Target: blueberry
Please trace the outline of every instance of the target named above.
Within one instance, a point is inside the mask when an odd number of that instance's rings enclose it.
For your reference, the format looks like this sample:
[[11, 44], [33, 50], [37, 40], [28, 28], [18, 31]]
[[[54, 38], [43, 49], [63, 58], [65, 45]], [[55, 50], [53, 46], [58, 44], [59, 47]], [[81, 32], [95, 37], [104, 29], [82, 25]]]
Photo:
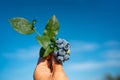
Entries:
[[58, 51], [59, 55], [63, 56], [63, 55], [67, 54], [66, 53], [64, 49], [59, 49]]
[[62, 39], [62, 41], [64, 45], [68, 43], [65, 39]]
[[62, 43], [63, 42], [62, 39], [60, 39], [60, 38], [56, 40], [57, 45], [58, 43]]
[[58, 51], [54, 51], [53, 54], [55, 56], [59, 55], [58, 54]]
[[70, 48], [70, 44], [68, 43], [64, 45], [64, 49], [67, 50]]
[[63, 62], [64, 59], [63, 56], [58, 56], [57, 59], [58, 62]]
[[56, 43], [57, 51], [54, 51], [54, 54], [58, 62], [62, 63], [63, 62], [69, 60], [70, 56], [69, 52], [70, 54], [70, 44], [64, 39], [60, 39], [60, 38], [56, 40]]
[[59, 44], [56, 46], [60, 49], [64, 47], [64, 45], [63, 44]]
[[71, 55], [66, 54], [64, 57], [65, 62], [66, 61], [69, 60], [70, 56]]

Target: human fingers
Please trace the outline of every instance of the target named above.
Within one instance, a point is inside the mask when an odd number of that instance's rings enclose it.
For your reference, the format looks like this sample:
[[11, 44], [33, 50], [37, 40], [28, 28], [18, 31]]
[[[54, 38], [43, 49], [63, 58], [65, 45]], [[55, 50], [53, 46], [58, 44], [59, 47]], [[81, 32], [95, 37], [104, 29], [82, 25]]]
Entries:
[[62, 63], [60, 63], [56, 60], [54, 56], [51, 57], [51, 58], [53, 70], [55, 72], [62, 71], [63, 70]]
[[35, 69], [33, 76], [34, 80], [53, 80], [51, 78], [52, 76], [51, 69], [49, 68], [50, 66], [49, 62], [50, 63], [48, 58], [39, 58], [38, 62]]
[[51, 59], [52, 59], [52, 60], [53, 74], [52, 72], [53, 78], [52, 76], [53, 80], [68, 80], [68, 79], [63, 69], [62, 64], [57, 61], [53, 55]]

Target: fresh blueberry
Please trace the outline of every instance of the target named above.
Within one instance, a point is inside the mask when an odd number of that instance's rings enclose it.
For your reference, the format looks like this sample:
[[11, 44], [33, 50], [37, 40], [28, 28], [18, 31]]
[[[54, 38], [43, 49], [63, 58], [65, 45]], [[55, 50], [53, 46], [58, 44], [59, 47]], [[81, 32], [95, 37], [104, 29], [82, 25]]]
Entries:
[[59, 55], [63, 56], [63, 55], [67, 54], [66, 53], [64, 49], [59, 49], [58, 51]]
[[56, 46], [60, 49], [64, 47], [64, 45], [63, 44], [59, 44]]
[[64, 45], [64, 49], [67, 50], [70, 48], [70, 44], [68, 43]]
[[69, 52], [70, 54], [70, 44], [64, 39], [60, 39], [60, 38], [56, 40], [56, 43], [57, 51], [54, 51], [54, 54], [58, 62], [62, 63], [63, 62], [69, 60], [70, 56]]
[[56, 40], [57, 45], [58, 43], [62, 43], [63, 42], [62, 39], [60, 39], [60, 38]]
[[68, 43], [65, 39], [62, 39], [62, 41], [64, 45]]
[[58, 62], [63, 62], [64, 59], [63, 56], [58, 56], [57, 59]]
[[54, 51], [53, 54], [55, 56], [59, 55], [58, 54], [58, 51]]
[[71, 55], [66, 54], [64, 57], [65, 62], [66, 61], [69, 60], [70, 56]]

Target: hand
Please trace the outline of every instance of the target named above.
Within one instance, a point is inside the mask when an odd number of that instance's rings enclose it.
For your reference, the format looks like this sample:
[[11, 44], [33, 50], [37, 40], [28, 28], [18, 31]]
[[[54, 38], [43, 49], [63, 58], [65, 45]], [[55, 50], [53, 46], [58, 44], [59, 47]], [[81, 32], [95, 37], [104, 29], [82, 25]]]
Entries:
[[51, 64], [50, 65], [51, 61], [50, 63], [49, 59], [45, 58], [40, 58], [42, 59], [39, 58], [37, 65], [34, 72], [34, 80], [53, 80], [51, 79], [52, 75], [52, 74], [50, 66]]
[[33, 75], [34, 79], [35, 80], [68, 80], [67, 76], [66, 76], [62, 67], [62, 64], [58, 63], [54, 57], [52, 55], [51, 57], [49, 56], [50, 57], [40, 59], [39, 57], [38, 63], [36, 67], [34, 73], [34, 77]]
[[58, 63], [54, 57], [53, 55], [51, 59], [52, 59], [52, 65], [53, 71], [52, 76], [53, 74], [52, 80], [68, 80], [68, 79], [63, 69], [62, 64]]

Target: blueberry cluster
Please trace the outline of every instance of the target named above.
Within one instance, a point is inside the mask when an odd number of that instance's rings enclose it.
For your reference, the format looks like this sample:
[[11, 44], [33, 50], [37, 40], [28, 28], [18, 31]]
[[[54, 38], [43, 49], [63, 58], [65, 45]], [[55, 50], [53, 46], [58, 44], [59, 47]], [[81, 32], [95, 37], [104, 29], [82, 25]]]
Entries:
[[70, 45], [66, 40], [62, 39], [57, 39], [56, 41], [56, 45], [57, 49], [53, 52], [53, 54], [58, 62], [63, 63], [65, 61], [69, 60], [70, 56]]

